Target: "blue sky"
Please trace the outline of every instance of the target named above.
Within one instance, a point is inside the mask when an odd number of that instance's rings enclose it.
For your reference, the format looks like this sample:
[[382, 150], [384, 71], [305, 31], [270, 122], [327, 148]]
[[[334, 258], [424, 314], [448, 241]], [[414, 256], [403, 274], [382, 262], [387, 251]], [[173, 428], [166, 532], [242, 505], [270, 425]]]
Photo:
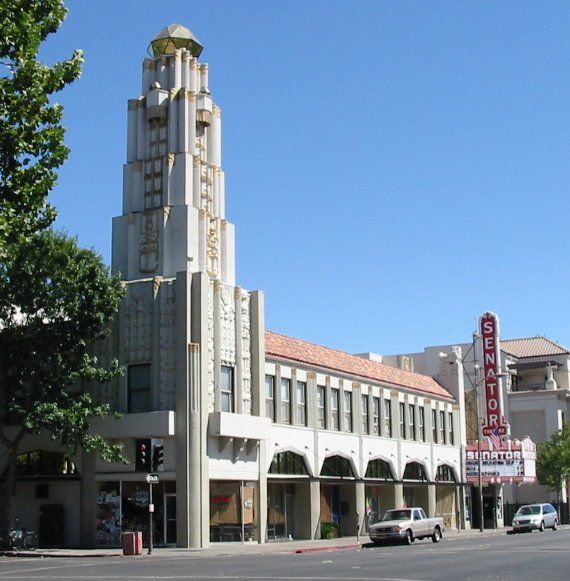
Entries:
[[270, 329], [352, 352], [392, 353], [419, 350], [428, 345], [468, 341], [481, 312], [493, 309], [501, 318], [503, 336], [510, 338], [543, 334], [570, 346], [568, 291], [570, 148], [570, 2], [557, 2], [295, 1], [228, 1], [68, 0], [69, 16], [62, 29], [45, 44], [42, 57], [49, 62], [68, 56], [73, 48], [85, 49], [84, 77], [57, 97], [66, 107], [67, 140], [72, 151], [52, 198], [59, 210], [58, 225], [110, 260], [111, 218], [121, 213], [122, 171], [126, 150], [126, 102], [139, 95], [141, 66], [149, 41], [164, 26], [177, 21], [191, 28], [205, 46], [201, 60], [210, 64], [210, 90], [223, 111], [223, 165], [226, 172], [229, 219], [237, 225], [238, 284], [266, 292], [266, 323]]

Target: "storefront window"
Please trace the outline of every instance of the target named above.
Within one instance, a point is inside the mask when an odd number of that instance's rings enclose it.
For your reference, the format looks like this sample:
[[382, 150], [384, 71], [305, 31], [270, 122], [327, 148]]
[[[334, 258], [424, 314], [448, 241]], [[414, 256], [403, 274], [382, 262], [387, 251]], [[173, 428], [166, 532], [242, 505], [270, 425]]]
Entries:
[[96, 544], [104, 546], [119, 546], [121, 543], [121, 505], [120, 482], [101, 482], [99, 485], [99, 492], [97, 497], [96, 516]]
[[252, 541], [258, 540], [258, 533], [256, 523], [256, 515], [255, 511], [257, 490], [257, 483], [253, 482], [229, 481], [210, 481], [210, 542], [219, 542]]

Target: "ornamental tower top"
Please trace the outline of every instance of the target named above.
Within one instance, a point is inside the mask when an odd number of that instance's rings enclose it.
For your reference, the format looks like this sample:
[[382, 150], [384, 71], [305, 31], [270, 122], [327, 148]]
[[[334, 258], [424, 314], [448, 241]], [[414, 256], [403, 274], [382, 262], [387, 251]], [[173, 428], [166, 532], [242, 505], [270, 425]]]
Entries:
[[211, 278], [230, 285], [235, 285], [235, 228], [225, 218], [225, 179], [221, 164], [221, 109], [213, 102], [209, 88], [208, 65], [197, 61], [204, 47], [190, 30], [178, 24], [172, 24], [163, 29], [148, 45], [153, 56], [143, 61], [141, 96], [128, 102], [127, 162], [124, 167], [123, 212], [113, 223], [113, 271], [127, 281], [156, 277], [171, 278], [179, 272], [206, 272]]

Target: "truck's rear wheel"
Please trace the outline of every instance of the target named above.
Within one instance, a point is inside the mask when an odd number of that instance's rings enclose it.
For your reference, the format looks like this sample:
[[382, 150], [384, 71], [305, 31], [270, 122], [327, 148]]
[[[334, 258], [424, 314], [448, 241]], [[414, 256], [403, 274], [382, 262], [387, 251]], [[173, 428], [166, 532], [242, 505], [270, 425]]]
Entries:
[[436, 527], [432, 535], [432, 539], [433, 543], [439, 543], [442, 538], [442, 536], [441, 531], [439, 527]]
[[413, 543], [414, 539], [413, 533], [409, 528], [406, 533], [406, 535], [404, 539], [404, 544], [409, 545], [410, 545]]

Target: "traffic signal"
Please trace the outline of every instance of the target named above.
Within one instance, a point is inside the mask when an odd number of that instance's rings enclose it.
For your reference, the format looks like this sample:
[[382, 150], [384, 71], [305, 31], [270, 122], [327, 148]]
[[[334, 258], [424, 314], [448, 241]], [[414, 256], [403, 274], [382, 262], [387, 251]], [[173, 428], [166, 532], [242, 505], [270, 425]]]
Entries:
[[164, 447], [162, 439], [156, 439], [152, 441], [152, 471], [154, 472], [163, 470], [164, 464]]
[[143, 472], [150, 472], [151, 462], [151, 439], [137, 439], [135, 443], [136, 447], [135, 462], [135, 470]]

